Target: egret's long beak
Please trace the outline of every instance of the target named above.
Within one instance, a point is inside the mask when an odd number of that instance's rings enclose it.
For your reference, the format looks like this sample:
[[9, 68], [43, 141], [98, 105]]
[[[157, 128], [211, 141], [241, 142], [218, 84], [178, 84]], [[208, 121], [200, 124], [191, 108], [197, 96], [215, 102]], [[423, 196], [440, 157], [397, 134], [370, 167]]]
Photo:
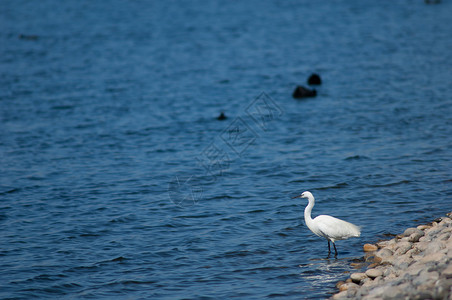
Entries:
[[299, 196], [292, 197], [292, 199], [299, 198], [301, 198], [301, 195], [297, 195]]

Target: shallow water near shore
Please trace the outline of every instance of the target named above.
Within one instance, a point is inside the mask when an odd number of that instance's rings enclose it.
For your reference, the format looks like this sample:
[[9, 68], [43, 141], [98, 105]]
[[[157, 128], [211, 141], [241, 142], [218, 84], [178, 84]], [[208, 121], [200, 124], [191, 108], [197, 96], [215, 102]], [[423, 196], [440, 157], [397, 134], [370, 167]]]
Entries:
[[[363, 3], [358, 0], [319, 4], [307, 1], [181, 2], [110, 1], [106, 3], [6, 1], [0, 4], [0, 217], [0, 298], [188, 299], [271, 298], [302, 299], [326, 298], [336, 291], [335, 283], [352, 271], [349, 263], [362, 256], [362, 245], [445, 214], [451, 208], [452, 92], [452, 44], [451, 1], [429, 6], [422, 1]], [[290, 199], [308, 189], [317, 199], [312, 215], [330, 214], [362, 226], [362, 237], [337, 242], [339, 257], [327, 259], [327, 242], [313, 235], [303, 223], [304, 199]], [[316, 98], [295, 101], [290, 95], [297, 84], [304, 84], [312, 71], [320, 74], [323, 81]], [[222, 110], [229, 118], [223, 121], [215, 120]]]

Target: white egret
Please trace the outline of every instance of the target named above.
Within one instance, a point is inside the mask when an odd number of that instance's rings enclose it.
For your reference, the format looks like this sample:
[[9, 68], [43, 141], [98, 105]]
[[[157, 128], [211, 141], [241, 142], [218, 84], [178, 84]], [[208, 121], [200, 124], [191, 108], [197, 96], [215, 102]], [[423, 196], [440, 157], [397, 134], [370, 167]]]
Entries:
[[330, 240], [333, 244], [335, 252], [336, 257], [338, 253], [335, 245], [335, 241], [347, 239], [351, 237], [360, 237], [360, 228], [355, 225], [337, 218], [327, 215], [320, 215], [313, 219], [311, 217], [311, 212], [315, 204], [315, 199], [313, 195], [309, 191], [305, 191], [300, 195], [292, 198], [308, 198], [309, 202], [304, 211], [304, 216], [306, 225], [312, 232], [318, 236], [326, 238], [328, 241], [328, 256], [330, 253]]

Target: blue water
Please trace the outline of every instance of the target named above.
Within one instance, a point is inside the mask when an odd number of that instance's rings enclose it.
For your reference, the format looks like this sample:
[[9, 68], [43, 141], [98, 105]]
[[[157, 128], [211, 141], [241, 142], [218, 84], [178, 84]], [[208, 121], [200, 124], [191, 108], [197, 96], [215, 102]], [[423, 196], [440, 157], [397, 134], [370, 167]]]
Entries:
[[[0, 299], [46, 298], [67, 299], [257, 299], [270, 298], [301, 299], [328, 298], [335, 290], [334, 284], [353, 270], [349, 263], [363, 256], [361, 245], [440, 216], [452, 209], [452, 100], [452, 42], [451, 1], [429, 6], [422, 1], [332, 1], [321, 3], [306, 1], [1, 1], [0, 7]], [[331, 214], [362, 226], [362, 237], [338, 242], [339, 258], [327, 258], [327, 243], [310, 232], [302, 221], [306, 199], [290, 199], [308, 189], [317, 199], [313, 214]], [[304, 84], [312, 71], [321, 74], [323, 81], [316, 98], [295, 101], [290, 95], [297, 84]], [[229, 118], [223, 122], [215, 119], [222, 110]]]

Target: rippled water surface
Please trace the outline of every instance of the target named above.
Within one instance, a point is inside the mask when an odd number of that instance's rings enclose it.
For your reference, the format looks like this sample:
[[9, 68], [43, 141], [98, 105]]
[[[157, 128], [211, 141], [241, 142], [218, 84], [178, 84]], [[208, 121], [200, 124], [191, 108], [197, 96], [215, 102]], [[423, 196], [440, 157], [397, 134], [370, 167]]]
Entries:
[[[421, 1], [333, 1], [323, 4], [311, 1], [45, 1], [4, 1], [0, 2], [0, 298], [201, 299], [325, 298], [335, 291], [334, 284], [352, 270], [349, 263], [362, 256], [362, 245], [451, 211], [452, 85], [452, 43], [451, 0], [430, 6]], [[328, 243], [309, 232], [303, 221], [304, 199], [290, 199], [306, 189], [314, 193], [317, 203], [312, 214], [331, 214], [362, 226], [362, 237], [338, 242], [339, 258], [326, 258]], [[295, 101], [290, 95], [297, 84], [304, 84], [312, 71], [321, 74], [323, 81], [316, 98]], [[223, 122], [215, 119], [222, 110], [229, 118]]]

